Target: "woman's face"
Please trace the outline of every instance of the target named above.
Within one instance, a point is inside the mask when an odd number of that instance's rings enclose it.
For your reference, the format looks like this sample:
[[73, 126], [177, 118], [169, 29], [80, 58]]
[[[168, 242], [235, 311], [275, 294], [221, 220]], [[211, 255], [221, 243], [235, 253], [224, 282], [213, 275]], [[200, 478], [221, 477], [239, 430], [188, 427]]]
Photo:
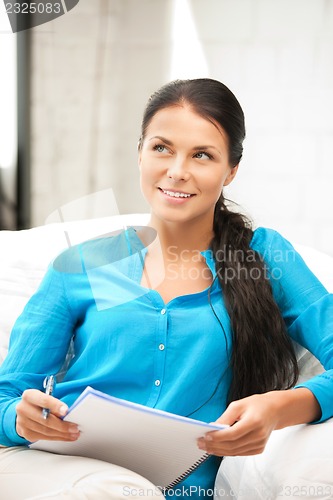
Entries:
[[189, 105], [166, 107], [157, 112], [152, 119], [147, 129], [139, 155], [139, 163], [141, 178], [141, 188], [144, 196], [151, 206], [152, 214], [165, 221], [182, 222], [191, 221], [207, 223], [211, 228], [215, 205], [224, 186], [231, 182], [237, 171], [237, 167], [229, 167], [228, 148], [228, 138], [223, 129], [194, 112]]

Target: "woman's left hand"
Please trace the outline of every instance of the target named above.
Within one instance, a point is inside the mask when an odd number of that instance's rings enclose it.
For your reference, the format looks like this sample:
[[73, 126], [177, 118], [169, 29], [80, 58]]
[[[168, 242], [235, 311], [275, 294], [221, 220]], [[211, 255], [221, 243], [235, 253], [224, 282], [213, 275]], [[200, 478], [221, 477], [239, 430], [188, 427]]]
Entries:
[[213, 455], [222, 456], [253, 455], [262, 453], [273, 429], [280, 429], [287, 426], [310, 422], [319, 419], [321, 414], [320, 406], [311, 391], [306, 388], [297, 388], [297, 389], [273, 391], [258, 395], [254, 395], [232, 402], [216, 423], [229, 425], [230, 427], [222, 430], [210, 432], [198, 440], [198, 447]]
[[265, 394], [254, 395], [231, 403], [223, 414], [215, 423], [231, 425], [231, 427], [220, 431], [213, 431], [208, 433], [202, 438], [198, 442], [199, 447], [211, 454], [221, 456], [252, 455], [262, 453], [265, 447], [267, 441], [272, 431], [276, 427], [277, 419], [274, 402], [270, 392]]

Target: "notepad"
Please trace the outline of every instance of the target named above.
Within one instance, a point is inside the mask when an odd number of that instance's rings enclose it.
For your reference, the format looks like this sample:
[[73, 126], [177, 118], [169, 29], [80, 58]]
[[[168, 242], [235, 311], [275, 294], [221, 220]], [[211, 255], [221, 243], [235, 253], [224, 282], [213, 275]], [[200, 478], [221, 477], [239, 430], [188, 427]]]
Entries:
[[172, 488], [186, 477], [205, 461], [209, 456], [197, 447], [197, 439], [209, 431], [220, 430], [228, 426], [207, 423], [155, 409], [107, 395], [88, 386], [71, 407], [64, 419], [78, 424], [81, 432], [80, 438], [74, 442], [40, 440], [30, 445], [31, 448], [61, 454], [89, 457], [112, 463], [129, 469], [143, 476], [156, 485], [164, 489]]

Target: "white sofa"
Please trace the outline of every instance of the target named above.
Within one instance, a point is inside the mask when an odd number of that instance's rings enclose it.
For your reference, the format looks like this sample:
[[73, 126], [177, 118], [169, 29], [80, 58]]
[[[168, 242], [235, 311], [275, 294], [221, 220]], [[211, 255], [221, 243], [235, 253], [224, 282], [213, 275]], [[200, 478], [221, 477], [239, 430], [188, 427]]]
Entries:
[[[274, 431], [263, 454], [251, 457], [228, 457], [223, 460], [216, 482], [215, 491], [215, 500], [229, 498], [246, 500], [253, 499], [266, 500], [285, 497], [289, 498], [333, 499], [333, 419], [319, 425], [305, 425]], [[17, 317], [30, 297], [36, 289], [53, 257], [68, 246], [68, 242], [73, 245], [81, 241], [114, 231], [130, 225], [137, 226], [147, 224], [148, 214], [130, 214], [91, 220], [51, 224], [22, 231], [0, 231], [0, 301], [1, 305], [0, 324], [0, 365], [6, 355], [10, 332]], [[299, 245], [295, 246], [309, 266], [329, 290], [333, 292], [333, 258], [315, 250]], [[298, 347], [298, 355], [301, 368], [301, 377], [307, 378], [321, 370], [319, 363], [306, 351]]]

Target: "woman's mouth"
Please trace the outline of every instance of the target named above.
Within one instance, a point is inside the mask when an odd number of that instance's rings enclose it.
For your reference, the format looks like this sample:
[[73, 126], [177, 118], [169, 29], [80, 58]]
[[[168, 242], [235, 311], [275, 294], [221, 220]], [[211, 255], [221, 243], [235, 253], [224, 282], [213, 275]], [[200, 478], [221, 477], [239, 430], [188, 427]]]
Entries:
[[160, 191], [167, 196], [171, 198], [182, 199], [187, 199], [196, 195], [193, 194], [180, 191], [170, 190], [159, 188]]

